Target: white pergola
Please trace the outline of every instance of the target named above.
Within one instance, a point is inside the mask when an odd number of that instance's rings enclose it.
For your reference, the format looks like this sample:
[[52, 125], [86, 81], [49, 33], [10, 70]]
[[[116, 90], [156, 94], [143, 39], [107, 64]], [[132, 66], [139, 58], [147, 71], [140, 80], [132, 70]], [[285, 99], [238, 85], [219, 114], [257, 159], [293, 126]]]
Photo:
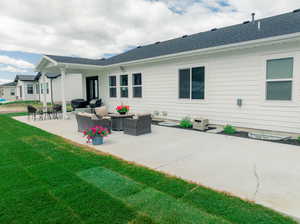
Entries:
[[83, 74], [91, 72], [97, 72], [98, 74], [102, 74], [99, 72], [103, 71], [103, 67], [94, 65], [86, 65], [80, 64], [64, 63], [58, 62], [49, 57], [45, 55], [42, 58], [35, 68], [36, 72], [41, 72], [42, 87], [44, 91], [43, 92], [43, 104], [44, 108], [47, 108], [47, 94], [45, 90], [46, 86], [46, 74], [49, 73], [57, 74], [61, 74], [61, 97], [62, 109], [63, 119], [68, 119], [67, 112], [66, 97], [65, 88], [65, 79], [66, 75], [71, 74], [78, 73]]

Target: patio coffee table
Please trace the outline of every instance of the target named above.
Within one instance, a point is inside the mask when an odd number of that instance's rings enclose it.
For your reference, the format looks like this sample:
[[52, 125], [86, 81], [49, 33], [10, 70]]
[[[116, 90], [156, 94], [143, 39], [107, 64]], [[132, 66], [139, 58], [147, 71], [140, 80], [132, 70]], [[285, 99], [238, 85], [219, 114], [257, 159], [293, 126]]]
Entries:
[[127, 118], [131, 118], [135, 115], [131, 114], [123, 114], [125, 115], [117, 114], [110, 114], [109, 116], [111, 117], [112, 125], [112, 130], [117, 131], [123, 131], [124, 119]]

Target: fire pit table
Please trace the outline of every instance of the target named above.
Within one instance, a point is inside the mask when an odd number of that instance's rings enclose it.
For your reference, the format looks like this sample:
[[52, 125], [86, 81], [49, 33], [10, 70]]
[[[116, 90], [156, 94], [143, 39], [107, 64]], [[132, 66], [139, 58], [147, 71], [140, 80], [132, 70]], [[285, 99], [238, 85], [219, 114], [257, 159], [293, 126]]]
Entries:
[[112, 126], [112, 130], [115, 131], [123, 131], [124, 127], [124, 119], [129, 118], [131, 118], [135, 115], [131, 114], [123, 114], [125, 115], [119, 114], [109, 114], [110, 118], [111, 116]]

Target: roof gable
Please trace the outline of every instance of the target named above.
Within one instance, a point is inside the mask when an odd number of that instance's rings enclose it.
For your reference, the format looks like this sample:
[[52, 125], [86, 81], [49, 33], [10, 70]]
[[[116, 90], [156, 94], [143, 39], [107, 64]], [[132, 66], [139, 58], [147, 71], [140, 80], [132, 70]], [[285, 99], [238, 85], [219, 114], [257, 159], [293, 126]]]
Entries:
[[15, 87], [16, 86], [16, 82], [11, 82], [9, 83], [5, 83], [0, 85], [1, 88], [1, 86], [4, 87]]
[[18, 80], [23, 81], [35, 81], [35, 77], [37, 76], [31, 75], [17, 75], [15, 78], [15, 82], [20, 81]]

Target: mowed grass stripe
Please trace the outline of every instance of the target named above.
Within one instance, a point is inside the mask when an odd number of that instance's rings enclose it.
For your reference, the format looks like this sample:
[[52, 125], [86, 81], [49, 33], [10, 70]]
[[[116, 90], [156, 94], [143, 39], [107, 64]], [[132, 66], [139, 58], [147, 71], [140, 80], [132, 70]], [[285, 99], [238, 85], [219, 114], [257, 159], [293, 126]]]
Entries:
[[[0, 169], [8, 172], [11, 179], [6, 185], [4, 176], [0, 180], [0, 192], [3, 196], [0, 202], [0, 208], [5, 208], [8, 215], [6, 220], [14, 220], [14, 223], [28, 223], [21, 218], [22, 214], [26, 217], [31, 217], [32, 220], [44, 220], [38, 223], [63, 223], [72, 212], [76, 213], [84, 223], [162, 223], [184, 223], [185, 221], [174, 219], [174, 212], [181, 209], [185, 210], [185, 206], [198, 211], [202, 210], [202, 214], [210, 213], [212, 217], [218, 217], [232, 223], [287, 224], [295, 222], [267, 208], [232, 197], [222, 193], [216, 192], [204, 187], [189, 183], [181, 179], [170, 177], [164, 174], [120, 160], [108, 155], [98, 155], [79, 146], [70, 143], [61, 138], [41, 130], [13, 120], [7, 116], [0, 115], [0, 157], [4, 156], [7, 160], [0, 160]], [[78, 173], [95, 167], [102, 167], [127, 180], [131, 180], [143, 186], [142, 190], [137, 192], [135, 188], [125, 188], [124, 192], [118, 191], [119, 195], [115, 196], [77, 177]], [[27, 214], [25, 208], [34, 206], [35, 197], [39, 197], [41, 191], [46, 193], [45, 202], [48, 196], [58, 203], [50, 204], [61, 209], [61, 214], [57, 211], [55, 221], [46, 215], [47, 206], [37, 202], [40, 212], [29, 209]], [[30, 194], [32, 198], [32, 204], [24, 198], [21, 203], [13, 204], [5, 203], [11, 199], [23, 194]], [[153, 198], [160, 198], [161, 206], [153, 207], [149, 204], [156, 202]], [[27, 172], [19, 172], [20, 176], [14, 176], [14, 168], [20, 168]], [[207, 224], [211, 222], [203, 217], [200, 221], [197, 213], [194, 223], [200, 223], [205, 219]], [[171, 210], [162, 219], [159, 210]], [[168, 209], [169, 204], [173, 204], [174, 199], [178, 204], [174, 208]], [[108, 171], [105, 178], [108, 186], [110, 182]], [[142, 206], [145, 201], [152, 201], [146, 206]], [[27, 182], [26, 174], [33, 178]], [[69, 223], [78, 223], [78, 221], [69, 220]], [[130, 200], [131, 205], [123, 199]], [[148, 200], [147, 193], [152, 196]], [[122, 210], [122, 215], [117, 213]], [[116, 184], [110, 184], [113, 188]], [[11, 222], [0, 222], [1, 223], [13, 223]], [[16, 215], [14, 211], [19, 211]], [[110, 207], [112, 212], [108, 211]], [[151, 192], [145, 191], [149, 189]], [[152, 219], [147, 214], [151, 215]]]
[[97, 167], [77, 173], [81, 178], [86, 181], [93, 184], [101, 190], [107, 192], [117, 198], [120, 198], [131, 207], [146, 214], [155, 221], [159, 223], [221, 223], [231, 223], [224, 220], [220, 217], [213, 217], [212, 215], [197, 209], [164, 193], [158, 191], [152, 188], [147, 188], [141, 184], [112, 171], [101, 167]]

